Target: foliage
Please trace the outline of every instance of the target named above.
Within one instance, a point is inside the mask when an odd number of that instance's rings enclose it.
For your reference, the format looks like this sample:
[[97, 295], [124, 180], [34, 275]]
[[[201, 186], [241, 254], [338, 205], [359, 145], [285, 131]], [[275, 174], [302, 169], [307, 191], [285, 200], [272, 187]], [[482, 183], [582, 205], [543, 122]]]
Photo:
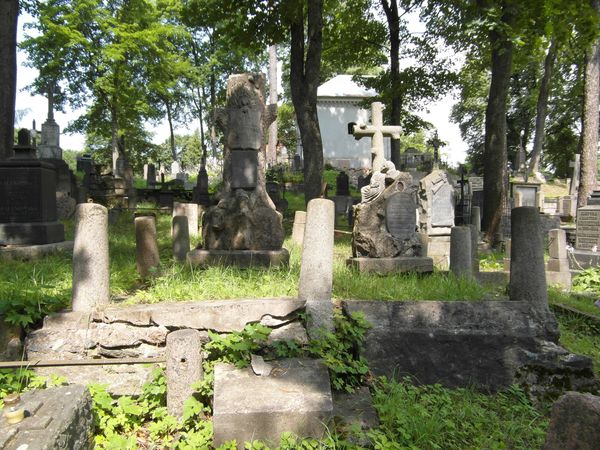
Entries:
[[600, 295], [600, 267], [591, 267], [582, 271], [574, 277], [573, 282], [573, 287], [575, 291], [582, 292], [586, 292], [595, 293], [596, 295]]
[[17, 369], [0, 369], [0, 408], [4, 406], [2, 399], [11, 393], [16, 392], [20, 393], [29, 390], [60, 386], [66, 383], [67, 380], [63, 377], [55, 375], [54, 374], [49, 377], [37, 375], [33, 370], [22, 368]]
[[560, 330], [560, 344], [573, 353], [590, 357], [593, 361], [596, 376], [600, 375], [600, 324], [574, 314], [556, 311]]

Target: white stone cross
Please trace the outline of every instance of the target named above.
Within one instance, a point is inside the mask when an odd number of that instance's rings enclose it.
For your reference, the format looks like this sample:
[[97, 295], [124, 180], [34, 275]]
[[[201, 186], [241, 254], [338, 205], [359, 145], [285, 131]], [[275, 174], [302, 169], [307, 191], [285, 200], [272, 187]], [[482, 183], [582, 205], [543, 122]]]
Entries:
[[400, 139], [402, 128], [399, 126], [387, 126], [383, 125], [383, 116], [382, 112], [384, 108], [383, 102], [373, 102], [371, 105], [371, 125], [362, 125], [352, 124], [351, 132], [354, 136], [356, 140], [360, 140], [361, 138], [366, 136], [372, 138], [371, 144], [372, 164], [372, 168], [374, 172], [381, 170], [385, 161], [384, 154], [384, 137], [390, 137], [393, 139]]
[[569, 162], [569, 167], [573, 169], [573, 174], [571, 180], [569, 195], [577, 195], [580, 181], [580, 154], [575, 154], [575, 159]]

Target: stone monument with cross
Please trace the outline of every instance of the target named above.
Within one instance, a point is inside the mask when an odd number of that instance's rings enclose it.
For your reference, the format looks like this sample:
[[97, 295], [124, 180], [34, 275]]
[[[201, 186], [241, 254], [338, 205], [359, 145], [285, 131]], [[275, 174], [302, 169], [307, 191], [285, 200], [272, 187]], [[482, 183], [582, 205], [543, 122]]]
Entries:
[[52, 83], [47, 86], [48, 111], [46, 121], [42, 124], [41, 135], [41, 141], [37, 148], [39, 159], [62, 159], [62, 150], [59, 143], [60, 139], [60, 128], [54, 118], [54, 97], [56, 86]]
[[355, 139], [359, 140], [364, 137], [371, 137], [372, 171], [376, 172], [381, 170], [385, 162], [384, 151], [384, 137], [390, 137], [393, 139], [399, 139], [403, 128], [393, 125], [383, 125], [383, 113], [384, 105], [380, 102], [373, 102], [371, 105], [371, 125], [357, 124], [352, 122], [348, 124], [348, 133], [354, 135]]
[[282, 247], [284, 236], [282, 217], [267, 194], [265, 178], [266, 152], [264, 144], [264, 133], [276, 117], [276, 105], [265, 106], [265, 79], [263, 74], [246, 74], [230, 75], [227, 87], [226, 107], [217, 111], [217, 122], [224, 134], [223, 188], [219, 202], [207, 210], [203, 217], [202, 235], [203, 239], [202, 248], [198, 248], [187, 255], [190, 262], [197, 265], [228, 264], [244, 267], [251, 265], [288, 265], [289, 253]]

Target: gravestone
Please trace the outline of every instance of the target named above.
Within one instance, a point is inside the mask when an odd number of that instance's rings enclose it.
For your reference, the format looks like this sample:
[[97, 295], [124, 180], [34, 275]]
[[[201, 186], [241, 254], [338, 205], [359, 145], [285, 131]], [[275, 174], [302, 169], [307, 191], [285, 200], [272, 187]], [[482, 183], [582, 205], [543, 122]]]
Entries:
[[193, 194], [192, 198], [193, 202], [207, 207], [210, 203], [209, 187], [209, 183], [208, 174], [206, 168], [206, 149], [204, 146], [203, 151], [203, 155], [201, 159], [201, 165], [199, 170], [197, 179], [197, 183], [193, 190]]
[[64, 225], [57, 221], [56, 200], [56, 172], [53, 166], [46, 162], [38, 160], [35, 155], [35, 149], [31, 146], [29, 130], [21, 129], [18, 135], [18, 143], [14, 148], [14, 156], [8, 160], [0, 162], [0, 241], [6, 244], [29, 245], [58, 243], [64, 241]]
[[349, 178], [345, 171], [341, 171], [336, 178], [336, 196], [350, 196], [349, 183]]
[[153, 188], [156, 183], [156, 168], [154, 164], [151, 163], [147, 165], [147, 185], [150, 189], [152, 186]]
[[264, 252], [262, 257], [250, 258], [258, 264], [270, 263], [271, 259], [279, 264], [290, 256], [282, 247], [284, 234], [282, 223], [282, 216], [275, 208], [266, 191], [264, 133], [276, 115], [276, 105], [265, 106], [264, 101], [265, 80], [263, 74], [240, 74], [231, 76], [228, 81], [226, 107], [217, 112], [217, 122], [225, 136], [222, 196], [217, 205], [208, 208], [203, 217], [202, 236], [204, 246], [189, 253], [190, 263], [202, 265], [219, 264], [224, 258], [230, 263], [235, 263], [237, 257], [242, 265], [249, 261], [249, 255]]
[[396, 238], [404, 240], [412, 237], [415, 232], [416, 226], [416, 207], [413, 194], [404, 191], [402, 192], [395, 192], [385, 201], [385, 214], [386, 228], [389, 233]]
[[580, 250], [591, 250], [600, 248], [600, 206], [592, 205], [579, 208], [577, 212], [576, 231], [576, 248]]

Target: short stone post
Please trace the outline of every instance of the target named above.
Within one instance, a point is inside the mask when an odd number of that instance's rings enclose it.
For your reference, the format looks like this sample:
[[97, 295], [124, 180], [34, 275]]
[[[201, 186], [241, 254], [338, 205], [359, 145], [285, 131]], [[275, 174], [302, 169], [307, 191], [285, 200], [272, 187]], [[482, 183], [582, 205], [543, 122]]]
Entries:
[[333, 267], [334, 219], [335, 207], [333, 201], [325, 199], [314, 199], [309, 202], [307, 209], [305, 229], [304, 233], [298, 299], [306, 301], [306, 310], [308, 314], [308, 332], [311, 337], [315, 338], [319, 336], [319, 329], [333, 330], [333, 322], [331, 297], [332, 289]]
[[93, 203], [81, 203], [76, 206], [75, 215], [75, 234], [73, 254], [72, 305], [73, 311], [90, 311], [100, 305], [108, 304], [110, 299], [109, 278], [108, 214], [108, 212], [104, 206]]
[[479, 265], [478, 246], [479, 240], [479, 233], [475, 224], [471, 224], [467, 226], [470, 228], [471, 244], [471, 253], [472, 269], [473, 275], [478, 274], [480, 270]]
[[172, 216], [185, 216], [188, 218], [189, 236], [194, 237], [198, 235], [198, 205], [194, 203], [189, 203], [173, 202], [173, 211]]
[[503, 263], [503, 268], [505, 272], [510, 272], [510, 268], [511, 248], [512, 243], [511, 239], [506, 239], [504, 243], [505, 251], [505, 255]]
[[562, 229], [553, 229], [548, 231], [549, 245], [549, 259], [547, 265], [548, 271], [557, 272], [569, 272], [569, 265], [566, 247], [566, 232]]
[[173, 255], [175, 260], [179, 262], [185, 262], [187, 254], [190, 249], [190, 243], [188, 221], [188, 217], [179, 215], [173, 217], [172, 221], [173, 239]]
[[450, 249], [450, 271], [460, 277], [472, 278], [473, 274], [473, 266], [471, 248], [471, 228], [468, 226], [456, 226], [451, 228]]
[[302, 211], [296, 211], [295, 214], [291, 237], [292, 241], [299, 246], [303, 246], [303, 238], [305, 229], [306, 219], [306, 212]]
[[522, 207], [522, 193], [517, 191], [518, 192], [514, 192], [513, 197], [513, 208]]
[[192, 329], [183, 329], [169, 332], [166, 339], [166, 369], [167, 391], [167, 406], [169, 414], [180, 417], [182, 415], [184, 403], [193, 393], [192, 384], [197, 381], [203, 378], [203, 374], [201, 348], [202, 343], [200, 331]]
[[481, 232], [481, 214], [480, 207], [478, 206], [472, 206], [471, 211], [471, 224], [475, 225], [476, 226], [476, 230], [478, 233]]
[[528, 301], [537, 309], [541, 311], [548, 310], [547, 286], [546, 281], [544, 259], [544, 246], [538, 209], [534, 207], [520, 207], [512, 210], [511, 217], [511, 250], [509, 298], [514, 301]]
[[156, 223], [154, 214], [136, 215], [134, 220], [135, 224], [136, 244], [136, 262], [137, 270], [141, 278], [146, 278], [150, 275], [152, 271], [158, 269], [160, 262], [159, 252], [157, 242]]

